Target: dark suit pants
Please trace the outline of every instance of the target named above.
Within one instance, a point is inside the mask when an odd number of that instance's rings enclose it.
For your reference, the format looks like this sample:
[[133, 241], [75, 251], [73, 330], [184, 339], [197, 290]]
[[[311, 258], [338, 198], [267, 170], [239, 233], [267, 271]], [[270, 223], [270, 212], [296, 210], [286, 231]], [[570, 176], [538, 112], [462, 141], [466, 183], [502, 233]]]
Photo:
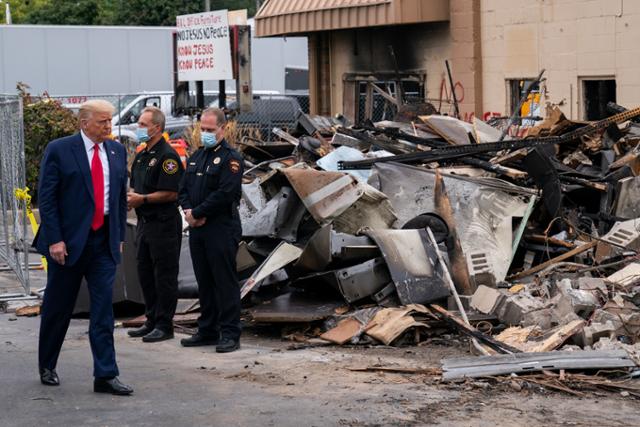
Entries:
[[110, 252], [108, 227], [104, 226], [96, 232], [90, 231], [85, 247], [78, 262], [71, 266], [57, 264], [48, 256], [48, 277], [41, 310], [41, 322], [39, 340], [39, 366], [42, 368], [55, 369], [69, 324], [83, 276], [86, 279], [90, 296], [90, 316], [89, 337], [94, 363], [94, 376], [98, 378], [114, 377], [118, 375], [113, 335], [114, 321], [112, 306], [113, 285], [116, 271], [116, 264]]
[[173, 331], [173, 318], [176, 310], [178, 287], [179, 262], [182, 232], [182, 219], [176, 211], [176, 215], [166, 218], [156, 218], [149, 220], [139, 218], [137, 228], [137, 265], [139, 281], [144, 295], [146, 310], [146, 325], [153, 328], [157, 328], [167, 332]]
[[198, 330], [201, 335], [209, 337], [222, 337], [239, 340], [241, 331], [240, 320], [240, 290], [236, 270], [236, 257], [239, 240], [237, 228], [231, 221], [207, 221], [204, 226], [190, 229], [189, 239], [190, 250], [194, 271], [198, 285], [199, 298], [201, 307], [201, 314], [198, 320]]

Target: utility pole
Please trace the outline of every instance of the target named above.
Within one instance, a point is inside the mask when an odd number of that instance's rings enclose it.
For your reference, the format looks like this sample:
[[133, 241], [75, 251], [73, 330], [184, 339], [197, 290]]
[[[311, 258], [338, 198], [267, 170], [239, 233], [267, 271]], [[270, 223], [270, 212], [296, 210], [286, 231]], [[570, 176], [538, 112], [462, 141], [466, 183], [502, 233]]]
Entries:
[[[196, 105], [197, 109], [201, 112], [205, 108], [204, 101], [204, 88], [203, 81], [199, 80], [201, 81], [196, 81]], [[204, 8], [206, 12], [210, 11], [210, 0], [205, 0], [204, 4]]]

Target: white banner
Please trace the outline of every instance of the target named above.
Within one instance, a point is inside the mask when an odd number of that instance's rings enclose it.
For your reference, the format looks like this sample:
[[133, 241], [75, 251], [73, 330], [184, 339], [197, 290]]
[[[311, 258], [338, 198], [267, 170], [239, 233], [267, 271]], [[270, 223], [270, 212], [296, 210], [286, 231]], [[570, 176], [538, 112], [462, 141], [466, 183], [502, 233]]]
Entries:
[[224, 80], [233, 78], [228, 20], [228, 10], [219, 10], [219, 11], [177, 16], [177, 44], [178, 80], [183, 81], [214, 80]]

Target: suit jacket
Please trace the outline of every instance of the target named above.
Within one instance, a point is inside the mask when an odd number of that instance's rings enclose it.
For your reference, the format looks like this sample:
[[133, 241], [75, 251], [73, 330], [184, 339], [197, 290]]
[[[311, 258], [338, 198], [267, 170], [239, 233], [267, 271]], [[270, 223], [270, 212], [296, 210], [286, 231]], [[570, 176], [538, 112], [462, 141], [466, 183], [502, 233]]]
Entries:
[[[41, 221], [40, 227], [32, 245], [43, 255], [49, 255], [49, 246], [60, 241], [65, 241], [68, 255], [65, 265], [72, 266], [78, 261], [86, 244], [95, 208], [91, 172], [82, 137], [79, 133], [72, 136], [61, 138], [50, 142], [47, 146], [41, 163], [38, 190], [38, 203]], [[119, 142], [108, 140], [104, 142], [109, 163], [109, 243], [111, 255], [116, 263], [120, 262], [120, 242], [124, 242], [127, 210], [126, 193], [127, 183], [126, 150]]]

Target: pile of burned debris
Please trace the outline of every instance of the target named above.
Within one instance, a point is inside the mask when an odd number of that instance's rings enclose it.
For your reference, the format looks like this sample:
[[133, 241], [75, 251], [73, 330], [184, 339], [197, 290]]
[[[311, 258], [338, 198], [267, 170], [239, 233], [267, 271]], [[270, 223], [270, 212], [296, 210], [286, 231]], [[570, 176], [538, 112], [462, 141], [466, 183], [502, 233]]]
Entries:
[[[376, 343], [391, 344], [416, 343], [443, 332], [450, 325], [471, 337], [476, 351], [485, 355], [546, 352], [558, 349], [626, 350], [635, 355], [640, 327], [640, 265], [636, 250], [640, 245], [640, 125], [636, 123], [640, 108], [628, 111], [612, 104], [612, 117], [596, 122], [569, 121], [556, 106], [547, 106], [547, 117], [514, 137], [477, 119], [469, 123], [444, 115], [421, 116], [412, 122], [383, 122], [349, 126], [341, 120], [303, 115], [298, 132], [273, 129], [282, 142], [265, 142], [245, 138], [239, 146], [247, 162], [240, 208], [244, 238], [238, 258], [243, 300], [250, 321], [258, 323], [316, 323], [320, 328], [306, 328], [308, 340], [341, 344]], [[617, 363], [601, 357], [596, 364], [571, 360], [578, 367], [629, 367], [640, 361], [613, 350]]]

